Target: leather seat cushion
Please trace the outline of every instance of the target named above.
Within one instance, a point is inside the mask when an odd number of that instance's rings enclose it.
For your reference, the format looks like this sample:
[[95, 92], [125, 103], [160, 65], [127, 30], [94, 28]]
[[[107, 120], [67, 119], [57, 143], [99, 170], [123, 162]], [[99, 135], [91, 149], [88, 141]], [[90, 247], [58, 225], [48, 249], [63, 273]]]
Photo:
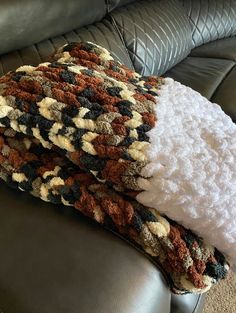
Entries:
[[236, 66], [234, 66], [234, 67], [225, 78], [218, 88], [217, 89], [213, 96], [211, 100], [214, 102], [219, 104], [225, 112], [227, 114], [231, 117], [234, 122], [236, 122], [236, 87]]
[[143, 75], [157, 75], [161, 74], [182, 60], [189, 54], [192, 47], [191, 40], [191, 28], [187, 17], [182, 7], [178, 1], [174, 0], [161, 0], [159, 1], [137, 1], [128, 5], [117, 9], [111, 12], [111, 16], [118, 28], [128, 50], [136, 71]]
[[146, 257], [131, 246], [93, 222], [82, 216], [76, 210], [59, 206], [54, 206], [15, 190], [11, 190], [4, 185], [0, 185], [1, 198], [0, 219], [1, 234], [0, 239], [1, 253], [0, 282], [0, 309], [5, 313], [32, 313], [36, 312], [51, 313], [78, 313], [102, 313], [106, 312], [123, 313], [170, 313], [170, 292], [161, 273]]
[[204, 96], [209, 99], [211, 98], [218, 87], [229, 73], [233, 67], [235, 63], [233, 61], [229, 60], [211, 58], [195, 57], [189, 57], [165, 73], [164, 77], [171, 77], [185, 85], [186, 85], [201, 93]]
[[133, 66], [128, 53], [119, 36], [109, 21], [105, 20], [104, 22], [97, 23], [90, 26], [85, 27], [78, 29], [72, 31], [63, 35], [46, 40], [34, 45], [0, 56], [0, 76], [6, 73], [9, 71], [14, 70], [20, 66], [24, 64], [37, 65], [42, 62], [48, 61], [49, 57], [54, 53], [56, 49], [65, 44], [70, 42], [77, 41], [91, 41], [101, 45], [106, 48], [113, 53], [114, 57], [127, 66], [133, 69]]
[[214, 58], [196, 57], [189, 57], [164, 74], [165, 77], [171, 77], [185, 85], [186, 85], [201, 93], [202, 95], [221, 106], [225, 113], [231, 117], [233, 121], [236, 121], [236, 107], [235, 103], [236, 95], [236, 91], [235, 87], [236, 83], [236, 71], [235, 62], [231, 60]]
[[236, 36], [232, 37], [231, 37], [214, 41], [210, 43], [205, 44], [192, 50], [191, 52], [191, 56], [218, 58], [226, 59], [236, 61]]

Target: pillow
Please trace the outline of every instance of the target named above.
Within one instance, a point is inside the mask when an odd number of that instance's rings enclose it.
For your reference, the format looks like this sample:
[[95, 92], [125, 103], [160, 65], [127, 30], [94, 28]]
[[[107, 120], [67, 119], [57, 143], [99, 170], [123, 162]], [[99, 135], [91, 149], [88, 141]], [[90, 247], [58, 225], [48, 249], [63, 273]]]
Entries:
[[[227, 198], [212, 203], [212, 188], [220, 182], [219, 196], [227, 192], [231, 194], [234, 163], [233, 148], [228, 145], [233, 142], [234, 125], [218, 106], [212, 104], [192, 90], [171, 80], [158, 77], [143, 77], [114, 60], [106, 49], [91, 43], [71, 43], [58, 50], [53, 57], [51, 63], [43, 63], [36, 67], [24, 66], [0, 78], [0, 176], [12, 187], [26, 191], [46, 201], [73, 206], [98, 222], [134, 242], [152, 257], [153, 261], [161, 266], [167, 277], [173, 290], [178, 293], [191, 292], [204, 292], [220, 279], [225, 277], [229, 267], [226, 259], [219, 250], [223, 250], [234, 258], [234, 253], [228, 248], [233, 247], [234, 242], [228, 240], [233, 233], [224, 231], [225, 221], [230, 227], [230, 220], [226, 219], [219, 208], [225, 208], [225, 203], [230, 204]], [[222, 223], [217, 242], [209, 234], [207, 230], [199, 225], [200, 218], [208, 227], [220, 221], [211, 217], [213, 210]], [[207, 239], [211, 239], [219, 246], [217, 250], [197, 235], [175, 222], [179, 220], [188, 227], [191, 222], [191, 228]], [[226, 167], [229, 179], [223, 185], [221, 181]], [[174, 216], [176, 221], [159, 214], [158, 209], [170, 217]], [[197, 201], [198, 196], [204, 205], [205, 212]], [[203, 179], [204, 175], [208, 175], [208, 179]], [[229, 216], [235, 212], [229, 210]], [[214, 169], [217, 175], [211, 174]], [[222, 149], [229, 146], [229, 150]]]

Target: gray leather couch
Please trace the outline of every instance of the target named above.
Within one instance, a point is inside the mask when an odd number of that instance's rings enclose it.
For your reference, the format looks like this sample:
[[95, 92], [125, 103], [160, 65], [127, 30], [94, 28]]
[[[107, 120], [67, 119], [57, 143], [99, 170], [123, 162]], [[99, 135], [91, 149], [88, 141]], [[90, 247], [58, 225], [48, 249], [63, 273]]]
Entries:
[[[109, 49], [117, 59], [144, 75], [163, 75], [172, 77], [200, 92], [209, 99], [220, 104], [227, 114], [236, 120], [236, 66], [236, 0], [148, 0], [144, 1], [118, 0], [49, 0], [0, 0], [0, 76], [24, 64], [34, 65], [47, 60], [57, 47], [72, 41], [90, 41], [95, 42]], [[1, 255], [0, 278], [0, 312], [9, 313], [190, 313], [202, 312], [203, 298], [197, 295], [178, 296], [171, 294], [161, 271], [153, 265], [147, 257], [128, 243], [89, 220], [73, 209], [51, 205], [20, 192], [13, 191], [1, 183], [0, 190], [0, 239]]]

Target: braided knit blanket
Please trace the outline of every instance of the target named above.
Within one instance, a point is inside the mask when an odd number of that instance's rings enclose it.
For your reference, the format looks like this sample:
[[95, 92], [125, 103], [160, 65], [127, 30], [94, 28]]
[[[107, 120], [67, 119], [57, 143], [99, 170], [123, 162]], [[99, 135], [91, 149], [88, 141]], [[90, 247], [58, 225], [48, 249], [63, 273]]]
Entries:
[[[40, 64], [36, 67], [24, 66], [0, 78], [0, 177], [10, 186], [27, 192], [46, 201], [72, 206], [107, 228], [119, 234], [140, 248], [161, 268], [173, 291], [177, 293], [195, 292], [200, 293], [207, 291], [215, 283], [226, 276], [230, 266], [225, 256], [217, 249], [208, 243], [209, 237], [201, 228], [200, 235], [206, 237], [207, 242], [191, 231], [200, 232], [193, 222], [198, 207], [211, 207], [212, 201], [204, 202], [204, 195], [210, 192], [213, 182], [202, 184], [203, 178], [196, 180], [189, 173], [195, 173], [198, 179], [202, 174], [200, 161], [204, 151], [196, 146], [193, 154], [190, 144], [194, 137], [194, 131], [199, 125], [192, 98], [197, 98], [199, 107], [206, 100], [196, 93], [171, 80], [155, 77], [143, 77], [114, 60], [107, 50], [92, 43], [71, 43], [59, 49], [52, 58], [52, 62]], [[187, 116], [180, 113], [181, 108], [173, 99], [179, 98], [184, 105], [190, 101], [193, 114]], [[183, 150], [184, 133], [182, 120], [187, 125], [191, 125], [188, 135], [188, 148]], [[228, 118], [224, 116], [217, 125], [222, 127], [224, 119], [228, 121], [227, 136], [231, 139], [234, 129]], [[216, 121], [215, 110], [205, 102], [206, 107], [203, 111], [202, 116], [212, 111], [212, 121]], [[210, 163], [210, 157], [204, 160], [213, 172], [220, 172]], [[209, 143], [210, 139], [205, 132], [204, 140], [210, 145], [219, 145], [219, 142]], [[189, 224], [182, 216], [183, 211], [190, 219]], [[228, 170], [232, 162], [228, 153]], [[187, 214], [188, 206], [195, 214]], [[160, 215], [158, 209], [168, 215]], [[202, 223], [205, 228], [212, 224]], [[203, 145], [199, 136], [197, 143]], [[177, 223], [179, 221], [192, 231]], [[179, 87], [183, 88], [183, 92], [179, 94]], [[219, 230], [219, 238], [223, 238]], [[191, 157], [195, 158], [191, 164]]]

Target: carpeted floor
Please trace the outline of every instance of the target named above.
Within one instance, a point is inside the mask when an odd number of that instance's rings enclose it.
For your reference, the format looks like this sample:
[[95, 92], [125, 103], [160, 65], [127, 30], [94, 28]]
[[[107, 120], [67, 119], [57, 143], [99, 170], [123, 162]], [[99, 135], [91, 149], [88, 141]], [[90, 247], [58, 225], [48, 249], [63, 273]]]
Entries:
[[223, 281], [217, 285], [208, 293], [203, 313], [236, 313], [236, 275], [235, 273], [230, 275], [227, 279], [228, 280]]

